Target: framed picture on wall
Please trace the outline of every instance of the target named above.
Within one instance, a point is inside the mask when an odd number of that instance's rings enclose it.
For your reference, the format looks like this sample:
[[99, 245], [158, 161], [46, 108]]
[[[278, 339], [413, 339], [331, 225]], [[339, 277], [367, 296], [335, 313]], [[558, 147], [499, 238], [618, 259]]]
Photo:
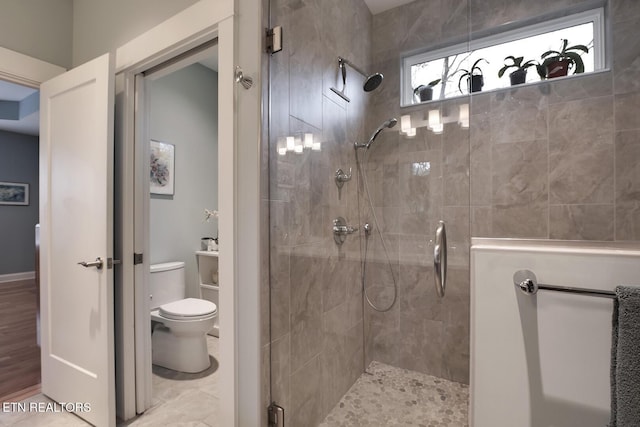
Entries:
[[0, 205], [29, 205], [29, 183], [0, 182]]
[[175, 146], [172, 144], [151, 140], [150, 143], [150, 190], [151, 194], [166, 195], [174, 195], [175, 163]]

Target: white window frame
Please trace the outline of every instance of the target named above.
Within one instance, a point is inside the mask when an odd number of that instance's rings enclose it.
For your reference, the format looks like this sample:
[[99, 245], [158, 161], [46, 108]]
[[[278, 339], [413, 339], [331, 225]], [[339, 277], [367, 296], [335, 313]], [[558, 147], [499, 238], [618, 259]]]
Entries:
[[401, 60], [401, 108], [418, 104], [413, 104], [413, 89], [411, 85], [411, 67], [418, 64], [435, 60], [462, 53], [469, 52], [517, 40], [592, 22], [594, 26], [594, 45], [593, 49], [595, 62], [594, 71], [605, 69], [605, 21], [604, 6], [594, 9], [521, 27], [484, 37], [431, 51], [425, 51], [415, 54], [404, 55]]

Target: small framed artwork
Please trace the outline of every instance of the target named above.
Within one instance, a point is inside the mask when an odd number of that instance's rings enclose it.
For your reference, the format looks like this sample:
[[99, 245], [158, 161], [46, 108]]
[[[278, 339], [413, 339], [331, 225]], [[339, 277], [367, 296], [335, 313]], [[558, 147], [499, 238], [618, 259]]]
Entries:
[[0, 205], [29, 205], [29, 184], [25, 183], [0, 182]]
[[151, 140], [150, 143], [150, 190], [151, 194], [168, 195], [174, 195], [175, 178], [174, 174], [175, 166], [175, 146], [172, 144]]

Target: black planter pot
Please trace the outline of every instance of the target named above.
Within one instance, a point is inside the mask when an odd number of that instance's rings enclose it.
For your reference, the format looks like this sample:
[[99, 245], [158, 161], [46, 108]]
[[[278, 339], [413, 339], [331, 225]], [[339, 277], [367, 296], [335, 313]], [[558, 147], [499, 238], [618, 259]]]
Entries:
[[423, 102], [432, 100], [433, 94], [433, 88], [430, 86], [426, 86], [422, 85], [420, 86], [414, 90], [414, 98], [415, 98], [417, 102]]
[[570, 61], [568, 60], [561, 60], [557, 61], [553, 61], [549, 62], [546, 66], [546, 76], [549, 80], [551, 78], [562, 77], [567, 76], [569, 71]]
[[480, 92], [481, 91], [484, 84], [484, 80], [482, 75], [472, 75], [471, 77], [467, 79], [468, 87], [470, 93], [476, 92]]
[[511, 83], [512, 86], [525, 83], [527, 73], [527, 69], [520, 69], [513, 72], [509, 75]]

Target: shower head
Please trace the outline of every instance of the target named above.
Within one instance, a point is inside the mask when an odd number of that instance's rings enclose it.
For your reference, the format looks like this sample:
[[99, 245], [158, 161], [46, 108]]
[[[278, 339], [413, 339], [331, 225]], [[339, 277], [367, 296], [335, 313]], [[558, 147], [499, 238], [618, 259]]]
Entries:
[[369, 92], [375, 90], [382, 83], [384, 76], [380, 73], [376, 73], [371, 75], [370, 75], [366, 78], [363, 87], [364, 92]]
[[362, 87], [365, 92], [370, 92], [374, 90], [382, 83], [384, 76], [380, 73], [369, 74], [364, 72], [359, 68], [349, 61], [341, 57], [338, 57], [338, 62], [339, 70], [341, 73], [343, 84], [342, 90], [340, 91], [333, 87], [329, 88], [335, 93], [346, 101], [351, 102], [344, 92], [346, 87], [346, 66], [348, 65], [366, 78]]
[[378, 136], [384, 129], [389, 128], [393, 128], [398, 122], [396, 118], [390, 118], [381, 124], [374, 132], [371, 136], [367, 143], [361, 144], [355, 143], [355, 147], [356, 149], [360, 148], [364, 148], [369, 149]]

